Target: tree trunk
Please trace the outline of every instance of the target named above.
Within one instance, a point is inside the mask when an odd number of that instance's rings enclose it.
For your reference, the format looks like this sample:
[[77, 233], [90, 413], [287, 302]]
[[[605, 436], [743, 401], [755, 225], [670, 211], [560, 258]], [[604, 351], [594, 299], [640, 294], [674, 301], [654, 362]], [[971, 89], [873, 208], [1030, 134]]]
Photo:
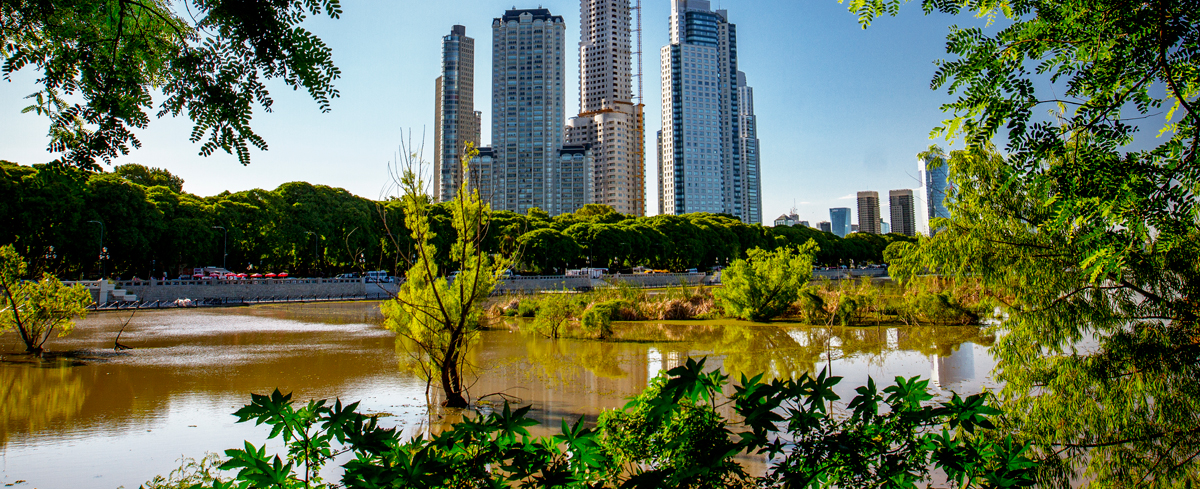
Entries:
[[458, 347], [461, 335], [455, 334], [451, 341], [442, 365], [440, 369], [441, 373], [441, 380], [445, 399], [441, 406], [445, 407], [456, 408], [465, 408], [469, 406], [462, 394], [462, 386], [460, 373], [458, 370], [458, 361], [460, 354]]

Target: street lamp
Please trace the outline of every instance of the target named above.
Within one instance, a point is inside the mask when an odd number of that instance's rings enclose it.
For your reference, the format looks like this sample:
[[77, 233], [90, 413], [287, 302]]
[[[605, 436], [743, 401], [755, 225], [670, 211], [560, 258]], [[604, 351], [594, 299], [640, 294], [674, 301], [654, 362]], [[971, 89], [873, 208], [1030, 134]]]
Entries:
[[223, 239], [223, 252], [222, 269], [226, 271], [227, 247], [227, 229], [221, 226], [212, 226], [213, 229], [220, 229], [224, 232]]
[[107, 256], [107, 251], [104, 245], [104, 226], [103, 222], [96, 220], [90, 220], [89, 223], [95, 223], [100, 225], [100, 247], [101, 251], [99, 257], [101, 268], [101, 280], [105, 276], [104, 260]]

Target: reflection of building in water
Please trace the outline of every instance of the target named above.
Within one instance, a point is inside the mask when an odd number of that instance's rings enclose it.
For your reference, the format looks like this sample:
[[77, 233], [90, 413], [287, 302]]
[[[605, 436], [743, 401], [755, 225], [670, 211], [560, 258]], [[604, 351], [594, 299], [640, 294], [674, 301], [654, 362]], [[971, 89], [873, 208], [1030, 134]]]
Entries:
[[975, 378], [973, 343], [967, 342], [962, 344], [948, 356], [944, 356], [936, 354], [931, 355], [932, 373], [932, 378], [934, 385], [941, 389], [945, 389], [954, 384], [967, 380], [971, 380]]

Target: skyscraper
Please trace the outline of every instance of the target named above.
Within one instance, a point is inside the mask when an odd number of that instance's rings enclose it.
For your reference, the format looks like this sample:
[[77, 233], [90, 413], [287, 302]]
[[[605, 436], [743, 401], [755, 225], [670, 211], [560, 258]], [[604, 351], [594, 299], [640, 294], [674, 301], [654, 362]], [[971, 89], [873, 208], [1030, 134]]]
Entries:
[[843, 238], [847, 235], [851, 233], [851, 209], [843, 207], [841, 208], [830, 208], [831, 233]]
[[728, 13], [723, 10], [712, 11], [708, 0], [671, 0], [670, 43], [661, 49], [662, 92], [662, 119], [663, 123], [660, 179], [664, 193], [662, 214], [680, 214], [694, 212], [726, 212], [749, 222], [752, 216], [745, 207], [746, 171], [742, 164], [739, 95], [737, 85], [737, 49], [736, 26], [728, 21]]
[[632, 73], [631, 12], [629, 0], [580, 0], [580, 14], [581, 24], [579, 48], [580, 88], [579, 115], [568, 121], [566, 128], [566, 144], [590, 147], [595, 161], [593, 202], [611, 206], [618, 212], [636, 215], [645, 215], [645, 166], [643, 105], [633, 103]]
[[858, 226], [859, 232], [874, 234], [881, 234], [881, 221], [878, 191], [859, 191], [857, 195], [858, 219]]
[[925, 159], [918, 158], [918, 174], [922, 185], [917, 196], [924, 201], [923, 206], [919, 209], [923, 214], [918, 231], [928, 231], [931, 236], [937, 232], [929, 226], [929, 222], [936, 218], [950, 218], [950, 213], [945, 204], [949, 186], [948, 173], [948, 166], [944, 159], [939, 157], [932, 157]]
[[759, 147], [753, 101], [753, 88], [747, 85], [745, 73], [738, 70], [737, 77], [739, 142], [741, 171], [739, 175], [735, 173], [735, 184], [733, 190], [734, 212], [741, 208], [744, 222], [761, 223], [761, 193]]
[[912, 236], [916, 236], [916, 221], [914, 207], [914, 197], [912, 189], [902, 189], [889, 191], [890, 229], [891, 232]]
[[434, 182], [433, 189], [436, 201], [446, 201], [454, 198], [462, 183], [462, 172], [461, 159], [466, 143], [478, 146], [480, 141], [480, 113], [474, 110], [473, 88], [474, 84], [474, 39], [466, 36], [466, 27], [454, 24], [450, 34], [443, 37], [443, 63], [442, 76], [437, 78], [435, 95], [434, 158]]
[[508, 9], [503, 16], [493, 20], [492, 101], [492, 147], [495, 154], [492, 204], [494, 209], [525, 213], [530, 207], [537, 207], [553, 215], [560, 214], [572, 204], [561, 200], [560, 150], [563, 145], [565, 54], [565, 24], [562, 16], [555, 16], [547, 9]]
[[818, 223], [818, 229], [823, 232], [832, 233], [832, 224], [828, 221], [822, 221]]

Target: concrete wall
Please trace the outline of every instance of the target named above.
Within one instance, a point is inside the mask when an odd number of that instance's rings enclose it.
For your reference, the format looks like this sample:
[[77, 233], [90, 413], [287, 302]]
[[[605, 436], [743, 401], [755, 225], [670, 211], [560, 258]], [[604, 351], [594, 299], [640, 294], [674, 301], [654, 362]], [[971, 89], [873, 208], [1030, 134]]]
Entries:
[[162, 301], [173, 301], [179, 299], [232, 299], [259, 300], [271, 298], [300, 297], [318, 298], [331, 297], [365, 297], [367, 293], [367, 286], [362, 279], [251, 279], [247, 280], [180, 280], [131, 282], [127, 281], [117, 282], [116, 286], [136, 295], [141, 302]]

